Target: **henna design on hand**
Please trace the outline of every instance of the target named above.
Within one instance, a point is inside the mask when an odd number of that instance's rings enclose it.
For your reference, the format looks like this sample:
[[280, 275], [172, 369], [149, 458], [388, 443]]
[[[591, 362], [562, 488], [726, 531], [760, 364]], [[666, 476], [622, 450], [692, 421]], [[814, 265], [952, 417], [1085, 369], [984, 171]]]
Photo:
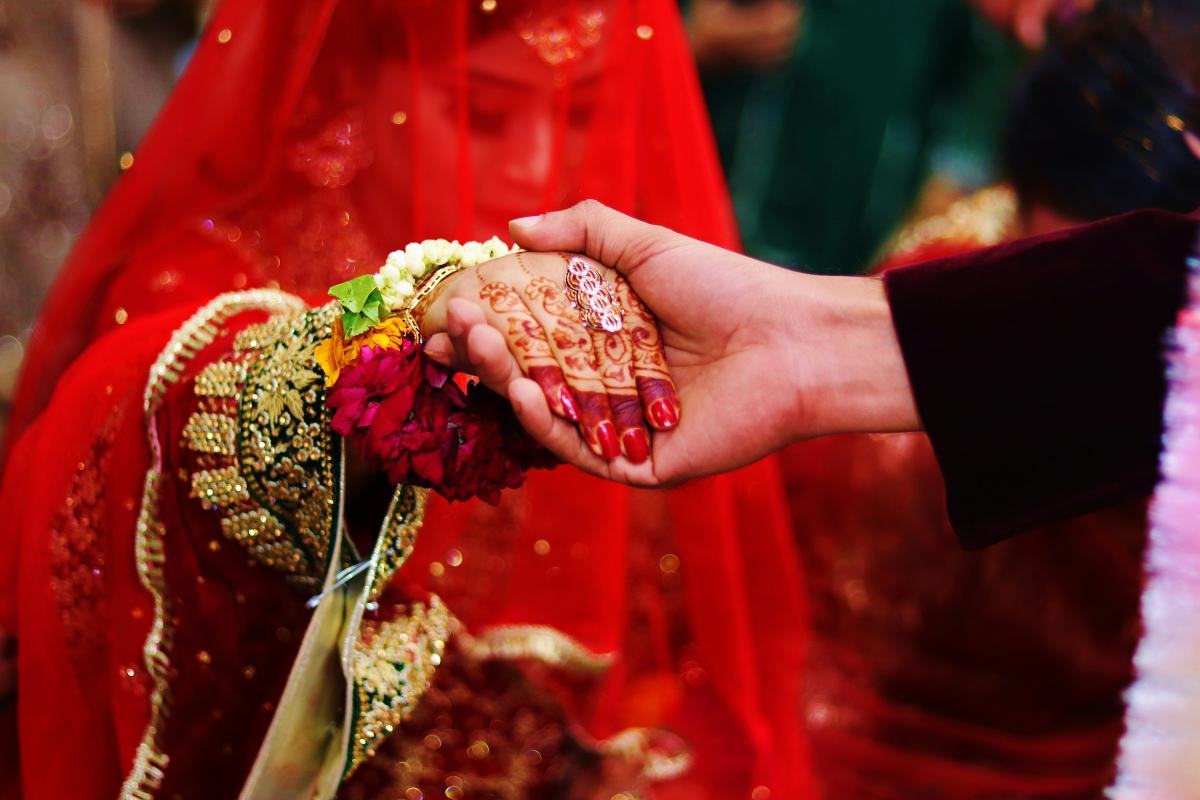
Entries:
[[525, 297], [542, 310], [554, 322], [549, 334], [569, 379], [587, 381], [594, 380], [599, 370], [599, 363], [592, 346], [592, 337], [579, 319], [575, 310], [562, 294], [561, 287], [543, 276], [537, 276], [525, 288]]
[[626, 309], [626, 325], [634, 352], [633, 363], [637, 389], [646, 415], [655, 427], [661, 430], [669, 430], [677, 425], [681, 410], [679, 400], [668, 369], [657, 321], [651, 312], [637, 296], [623, 276], [616, 276], [616, 288], [619, 298]]
[[502, 281], [491, 281], [480, 286], [479, 295], [499, 318], [507, 331], [508, 344], [523, 372], [540, 386], [552, 410], [557, 414], [574, 422], [580, 420], [577, 404], [568, 386], [565, 375], [554, 356], [553, 350], [544, 330], [529, 310], [514, 287]]
[[482, 285], [479, 291], [480, 298], [487, 301], [492, 309], [498, 313], [511, 313], [525, 310], [525, 306], [518, 292], [510, 285], [502, 281], [491, 281]]

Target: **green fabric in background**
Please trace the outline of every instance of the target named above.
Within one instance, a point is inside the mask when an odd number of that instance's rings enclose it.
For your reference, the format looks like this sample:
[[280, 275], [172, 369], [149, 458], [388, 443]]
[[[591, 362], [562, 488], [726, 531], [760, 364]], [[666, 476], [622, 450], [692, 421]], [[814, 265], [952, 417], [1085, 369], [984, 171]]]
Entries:
[[1021, 58], [1017, 46], [977, 17], [964, 0], [808, 0], [794, 58], [771, 72], [707, 72], [702, 77], [720, 153], [726, 169], [747, 253], [779, 264], [822, 273], [854, 273], [865, 269], [908, 209], [926, 178], [934, 171], [970, 189], [995, 179], [995, 163], [1011, 81]]

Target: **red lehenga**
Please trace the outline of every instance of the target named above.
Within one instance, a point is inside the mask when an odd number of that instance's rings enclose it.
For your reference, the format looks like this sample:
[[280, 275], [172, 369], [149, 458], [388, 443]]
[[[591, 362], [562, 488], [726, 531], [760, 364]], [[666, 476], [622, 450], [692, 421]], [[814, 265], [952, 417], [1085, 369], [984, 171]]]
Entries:
[[[1100, 797], [1113, 778], [1123, 713], [1122, 692], [1132, 677], [1146, 524], [1146, 502], [1139, 501], [1033, 531], [979, 552], [962, 551], [946, 518], [943, 484], [931, 446], [923, 434], [832, 437], [795, 446], [782, 455], [813, 616], [805, 699], [808, 733], [823, 795], [840, 798], [987, 800], [998, 798], [1079, 799]], [[920, 262], [997, 243], [1014, 234], [1015, 199], [1006, 187], [984, 190], [905, 232], [889, 265]]]
[[[299, 312], [331, 283], [376, 267], [388, 250], [425, 237], [482, 238], [504, 231], [507, 219], [589, 197], [727, 246], [734, 230], [673, 0], [405, 0], [230, 0], [218, 8], [178, 89], [124, 177], [83, 238], [41, 314], [13, 415], [0, 515], [0, 625], [18, 641], [18, 703], [1, 712], [20, 735], [19, 765], [0, 755], [0, 795], [39, 797], [236, 797], [247, 780], [261, 788], [322, 766], [336, 785], [347, 764], [362, 764], [340, 793], [349, 797], [712, 797], [810, 797], [808, 757], [798, 721], [806, 618], [786, 513], [772, 463], [665, 493], [635, 492], [561, 469], [536, 476], [496, 507], [430, 501], [420, 528], [422, 495], [401, 488], [378, 535], [385, 507], [341, 477], [340, 445], [329, 437], [306, 359], [328, 312]], [[339, 682], [343, 673], [308, 655], [320, 635], [305, 604], [352, 555], [351, 538], [379, 567], [351, 583], [366, 594], [330, 612], [331, 626], [351, 618], [340, 656], [349, 694], [292, 691], [289, 679], [313, 670], [317, 687]], [[256, 761], [265, 737], [284, 758], [265, 779]], [[331, 752], [327, 739], [341, 741], [345, 764], [305, 761], [310, 754]], [[294, 391], [298, 405], [262, 403]]]

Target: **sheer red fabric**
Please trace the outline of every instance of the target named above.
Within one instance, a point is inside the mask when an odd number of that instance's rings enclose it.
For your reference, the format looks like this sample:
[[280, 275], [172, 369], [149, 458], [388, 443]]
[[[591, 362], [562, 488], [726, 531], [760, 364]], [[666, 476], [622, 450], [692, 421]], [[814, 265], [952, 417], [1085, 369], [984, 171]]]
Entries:
[[[590, 198], [726, 246], [735, 245], [734, 227], [675, 5], [671, 0], [508, 0], [480, 3], [463, 0], [228, 0], [218, 8], [174, 96], [65, 266], [36, 327], [13, 413], [2, 507], [16, 521], [0, 534], [0, 624], [18, 636], [20, 762], [28, 797], [109, 796], [120, 786], [148, 717], [141, 650], [149, 625], [146, 594], [133, 570], [134, 503], [148, 459], [140, 397], [148, 366], [180, 321], [219, 292], [270, 285], [318, 299], [329, 284], [378, 265], [388, 250], [423, 237], [484, 238], [505, 231], [507, 219]], [[693, 769], [654, 790], [662, 797], [809, 797], [806, 743], [798, 723], [807, 613], [775, 465], [769, 462], [667, 493], [635, 492], [561, 469], [535, 478], [498, 507], [435, 504], [400, 580], [438, 593], [472, 634], [511, 624], [554, 626], [594, 652], [618, 654], [615, 665], [594, 682], [548, 687], [583, 740], [600, 741], [629, 728], [665, 728], [680, 734], [692, 755]], [[181, 509], [175, 527], [196, 538], [176, 580], [210, 587], [182, 594], [190, 662], [174, 677], [172, 720], [196, 724], [178, 738], [167, 787], [224, 796], [249, 767], [305, 615], [278, 587], [244, 587], [249, 578], [207, 560], [200, 537], [210, 524]], [[243, 663], [231, 669], [196, 631], [237, 653], [259, 638], [276, 644], [256, 656], [250, 693]], [[230, 597], [279, 610], [275, 633], [255, 639]], [[65, 581], [55, 546], [80, 566]], [[218, 775], [205, 755], [236, 753]]]

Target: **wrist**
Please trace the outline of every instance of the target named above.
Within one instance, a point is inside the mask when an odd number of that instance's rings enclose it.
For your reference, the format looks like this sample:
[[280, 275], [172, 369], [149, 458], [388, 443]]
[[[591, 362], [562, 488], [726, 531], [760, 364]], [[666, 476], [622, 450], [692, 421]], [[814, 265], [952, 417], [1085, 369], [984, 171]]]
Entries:
[[794, 342], [809, 343], [801, 349], [804, 360], [792, 369], [799, 412], [795, 433], [797, 438], [836, 433], [863, 432], [891, 432], [919, 430], [921, 426], [883, 283], [876, 278], [797, 275], [796, 290], [803, 294], [800, 307], [807, 313], [790, 315]]
[[459, 269], [441, 279], [421, 301], [418, 306], [413, 308], [413, 314], [423, 340], [435, 334], [447, 330], [447, 306], [450, 300], [459, 295], [464, 279], [473, 270]]

